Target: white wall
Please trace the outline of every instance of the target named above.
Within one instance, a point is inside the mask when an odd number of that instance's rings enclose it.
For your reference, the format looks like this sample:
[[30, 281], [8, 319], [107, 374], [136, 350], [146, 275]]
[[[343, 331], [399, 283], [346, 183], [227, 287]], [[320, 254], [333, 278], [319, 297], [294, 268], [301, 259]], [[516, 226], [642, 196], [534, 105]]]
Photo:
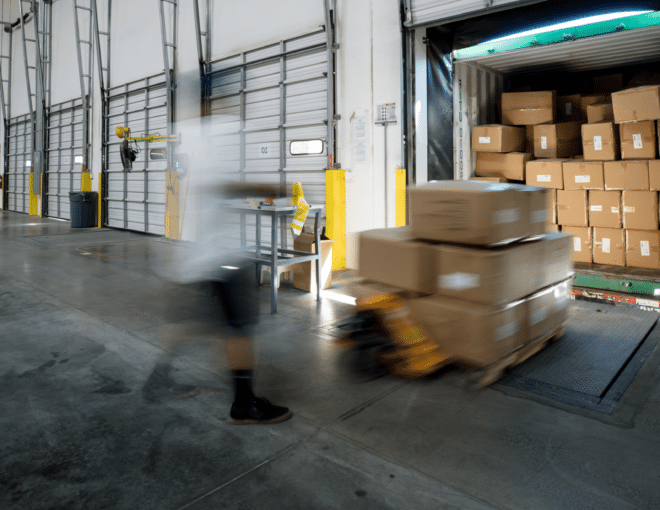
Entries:
[[[51, 104], [58, 104], [81, 96], [81, 92], [78, 68], [78, 62], [75, 33], [73, 0], [60, 0], [52, 4], [52, 40], [51, 89]], [[81, 38], [88, 39], [89, 27], [89, 15], [81, 11], [80, 17], [80, 24]], [[82, 47], [83, 62], [87, 65], [89, 49], [86, 44]], [[84, 3], [81, 0], [80, 5], [89, 5], [89, 0]]]

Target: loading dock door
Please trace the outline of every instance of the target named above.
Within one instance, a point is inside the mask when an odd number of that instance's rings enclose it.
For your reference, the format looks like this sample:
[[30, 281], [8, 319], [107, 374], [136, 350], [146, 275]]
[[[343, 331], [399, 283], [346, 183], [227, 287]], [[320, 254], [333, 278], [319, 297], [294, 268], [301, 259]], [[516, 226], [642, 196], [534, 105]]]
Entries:
[[459, 0], [404, 0], [404, 5], [406, 17], [405, 26], [411, 28], [434, 25], [443, 22], [484, 14], [496, 10], [510, 8], [523, 4], [535, 3], [543, 0], [530, 1], [520, 0]]
[[69, 191], [81, 191], [82, 157], [82, 147], [83, 111], [81, 99], [76, 99], [49, 107], [48, 115], [46, 189], [46, 215], [53, 218], [70, 219]]
[[29, 214], [29, 196], [30, 192], [29, 179], [32, 163], [32, 124], [30, 114], [8, 120], [8, 152], [7, 187], [8, 210]]

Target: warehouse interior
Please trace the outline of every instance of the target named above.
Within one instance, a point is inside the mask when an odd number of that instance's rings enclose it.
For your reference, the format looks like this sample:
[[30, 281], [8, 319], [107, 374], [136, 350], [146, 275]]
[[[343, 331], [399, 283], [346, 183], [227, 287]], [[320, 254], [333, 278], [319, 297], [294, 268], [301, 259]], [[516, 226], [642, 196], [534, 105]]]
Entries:
[[[657, 508], [660, 497], [660, 250], [658, 193], [651, 169], [658, 158], [658, 118], [625, 124], [614, 117], [595, 121], [579, 118], [582, 136], [573, 155], [537, 153], [536, 129], [575, 121], [560, 115], [551, 122], [506, 121], [505, 94], [552, 94], [552, 113], [582, 108], [582, 102], [616, 110], [616, 93], [639, 86], [658, 90], [659, 2], [530, 1], [454, 2], [439, 0], [259, 0], [250, 5], [214, 0], [1, 0], [2, 188], [0, 214], [0, 452], [0, 507], [5, 508], [443, 508], [480, 509]], [[233, 334], [217, 322], [218, 308], [200, 281], [180, 281], [171, 271], [217, 221], [200, 222], [204, 193], [214, 185], [206, 168], [219, 165], [252, 194], [232, 202], [231, 229], [221, 230], [222, 242], [236, 251], [257, 250], [254, 386], [259, 395], [290, 408], [294, 418], [278, 424], [236, 426], [229, 415], [234, 390], [222, 339]], [[614, 126], [652, 125], [654, 156], [626, 158], [618, 146], [610, 159], [588, 158], [585, 130], [603, 123]], [[523, 177], [483, 171], [481, 159], [489, 154], [473, 133], [491, 127], [519, 141], [518, 149], [492, 149], [496, 161], [523, 161]], [[647, 187], [608, 187], [607, 165], [628, 165], [643, 158]], [[616, 225], [588, 211], [608, 194], [616, 194]], [[598, 166], [602, 186], [568, 186], [571, 164], [580, 176]], [[637, 204], [638, 219], [625, 196], [655, 196], [654, 216]], [[626, 248], [635, 231], [651, 250], [653, 263]], [[437, 226], [430, 212], [444, 200], [451, 205]], [[452, 227], [463, 207], [480, 219]], [[480, 222], [494, 211], [507, 218], [487, 228]], [[418, 354], [395, 358], [406, 350], [419, 332]], [[584, 196], [583, 218], [565, 211]], [[413, 327], [397, 337], [396, 327], [411, 319]], [[285, 190], [280, 197], [258, 193], [265, 188]], [[461, 203], [456, 190], [476, 196]], [[524, 214], [510, 216], [512, 200]], [[564, 182], [555, 186], [555, 165]]]

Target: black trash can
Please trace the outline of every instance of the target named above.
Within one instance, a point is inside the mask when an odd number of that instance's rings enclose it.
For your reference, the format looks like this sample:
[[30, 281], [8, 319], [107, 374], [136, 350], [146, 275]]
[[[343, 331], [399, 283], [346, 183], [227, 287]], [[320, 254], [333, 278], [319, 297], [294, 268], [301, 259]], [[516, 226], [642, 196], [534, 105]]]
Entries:
[[69, 192], [70, 200], [70, 206], [71, 228], [87, 228], [97, 226], [97, 214], [98, 192], [80, 192]]

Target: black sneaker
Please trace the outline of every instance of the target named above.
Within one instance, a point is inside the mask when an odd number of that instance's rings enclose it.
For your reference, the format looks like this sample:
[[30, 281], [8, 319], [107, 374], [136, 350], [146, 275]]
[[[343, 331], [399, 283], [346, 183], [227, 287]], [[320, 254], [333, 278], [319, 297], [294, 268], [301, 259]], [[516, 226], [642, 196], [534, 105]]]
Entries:
[[273, 424], [285, 421], [292, 417], [292, 413], [288, 408], [274, 405], [264, 398], [253, 397], [252, 405], [244, 408], [240, 408], [233, 404], [230, 413], [230, 422], [237, 425], [244, 424]]
[[193, 397], [199, 393], [199, 389], [195, 385], [182, 384], [178, 384], [169, 376], [172, 368], [169, 364], [161, 363], [156, 366], [142, 389], [142, 397], [147, 401], [153, 402], [163, 400], [178, 400]]

